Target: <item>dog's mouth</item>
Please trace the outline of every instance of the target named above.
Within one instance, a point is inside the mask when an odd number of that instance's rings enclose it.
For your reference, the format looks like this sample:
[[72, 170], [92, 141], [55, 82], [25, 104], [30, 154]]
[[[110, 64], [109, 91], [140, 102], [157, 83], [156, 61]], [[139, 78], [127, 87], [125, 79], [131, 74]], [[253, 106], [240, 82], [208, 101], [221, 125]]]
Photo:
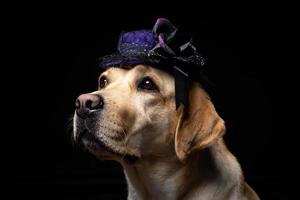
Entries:
[[138, 157], [133, 155], [128, 154], [124, 154], [117, 152], [111, 148], [106, 145], [106, 144], [96, 137], [90, 132], [86, 129], [80, 132], [77, 139], [79, 146], [95, 154], [95, 152], [98, 156], [98, 153], [96, 153], [100, 151], [102, 152], [100, 156], [100, 157], [104, 158], [115, 157], [122, 158], [120, 159], [124, 160], [129, 163], [133, 163], [137, 161], [138, 159]]

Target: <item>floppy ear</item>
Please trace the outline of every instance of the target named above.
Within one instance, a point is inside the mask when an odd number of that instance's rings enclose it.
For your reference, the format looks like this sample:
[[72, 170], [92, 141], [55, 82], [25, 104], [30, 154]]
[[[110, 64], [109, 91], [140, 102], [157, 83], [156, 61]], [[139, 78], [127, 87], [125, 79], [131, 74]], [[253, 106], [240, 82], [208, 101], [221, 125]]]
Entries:
[[225, 131], [225, 127], [224, 122], [220, 116], [217, 113], [207, 93], [201, 88], [197, 84], [193, 84], [190, 88], [189, 93], [189, 107], [185, 109], [182, 104], [178, 109], [177, 115], [178, 119], [175, 135], [175, 148], [177, 156], [179, 160], [184, 161], [192, 152], [203, 149], [207, 147], [212, 144], [220, 138], [221, 138]]

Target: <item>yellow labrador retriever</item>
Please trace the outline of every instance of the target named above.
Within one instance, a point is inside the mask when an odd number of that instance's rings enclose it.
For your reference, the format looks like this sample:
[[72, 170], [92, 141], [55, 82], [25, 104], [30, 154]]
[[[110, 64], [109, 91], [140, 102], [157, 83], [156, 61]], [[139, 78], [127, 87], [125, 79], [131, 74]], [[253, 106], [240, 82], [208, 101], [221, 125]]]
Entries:
[[147, 65], [137, 65], [131, 69], [111, 68], [102, 73], [99, 79], [99, 87], [97, 91], [79, 96], [76, 102], [76, 112], [74, 118], [74, 140], [100, 159], [110, 159], [118, 161], [123, 167], [128, 184], [128, 200], [177, 200], [181, 199], [188, 200], [223, 200], [227, 199], [234, 200], [250, 200], [259, 199], [255, 192], [245, 183], [239, 163], [226, 147], [222, 137], [225, 131], [224, 122], [217, 113], [207, 93], [196, 83], [191, 84], [189, 95], [189, 109], [180, 106], [176, 111], [175, 105], [174, 78], [170, 74]]

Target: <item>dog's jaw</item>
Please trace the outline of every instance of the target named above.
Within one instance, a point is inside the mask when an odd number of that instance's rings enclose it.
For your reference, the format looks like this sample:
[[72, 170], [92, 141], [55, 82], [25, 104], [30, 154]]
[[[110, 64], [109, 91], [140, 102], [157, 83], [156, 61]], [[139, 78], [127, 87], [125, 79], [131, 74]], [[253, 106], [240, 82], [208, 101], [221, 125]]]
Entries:
[[129, 164], [132, 163], [136, 162], [139, 158], [137, 155], [131, 154], [125, 149], [118, 148], [116, 149], [112, 146], [110, 141], [104, 135], [101, 131], [95, 131], [91, 132], [91, 129], [87, 127], [86, 122], [85, 120], [81, 118], [75, 113], [73, 123], [73, 134], [72, 136], [74, 143], [81, 147], [81, 148], [86, 150], [95, 156], [99, 159], [108, 160], [116, 160], [121, 162], [124, 161]]

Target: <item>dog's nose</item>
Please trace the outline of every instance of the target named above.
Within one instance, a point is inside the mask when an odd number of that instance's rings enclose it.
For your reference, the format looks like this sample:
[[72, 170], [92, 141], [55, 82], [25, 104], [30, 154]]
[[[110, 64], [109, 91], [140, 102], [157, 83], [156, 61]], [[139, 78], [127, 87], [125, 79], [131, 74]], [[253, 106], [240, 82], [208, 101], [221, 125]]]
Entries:
[[81, 116], [85, 116], [93, 112], [104, 108], [104, 102], [103, 97], [95, 94], [81, 94], [77, 99], [75, 103], [76, 110], [77, 114]]

